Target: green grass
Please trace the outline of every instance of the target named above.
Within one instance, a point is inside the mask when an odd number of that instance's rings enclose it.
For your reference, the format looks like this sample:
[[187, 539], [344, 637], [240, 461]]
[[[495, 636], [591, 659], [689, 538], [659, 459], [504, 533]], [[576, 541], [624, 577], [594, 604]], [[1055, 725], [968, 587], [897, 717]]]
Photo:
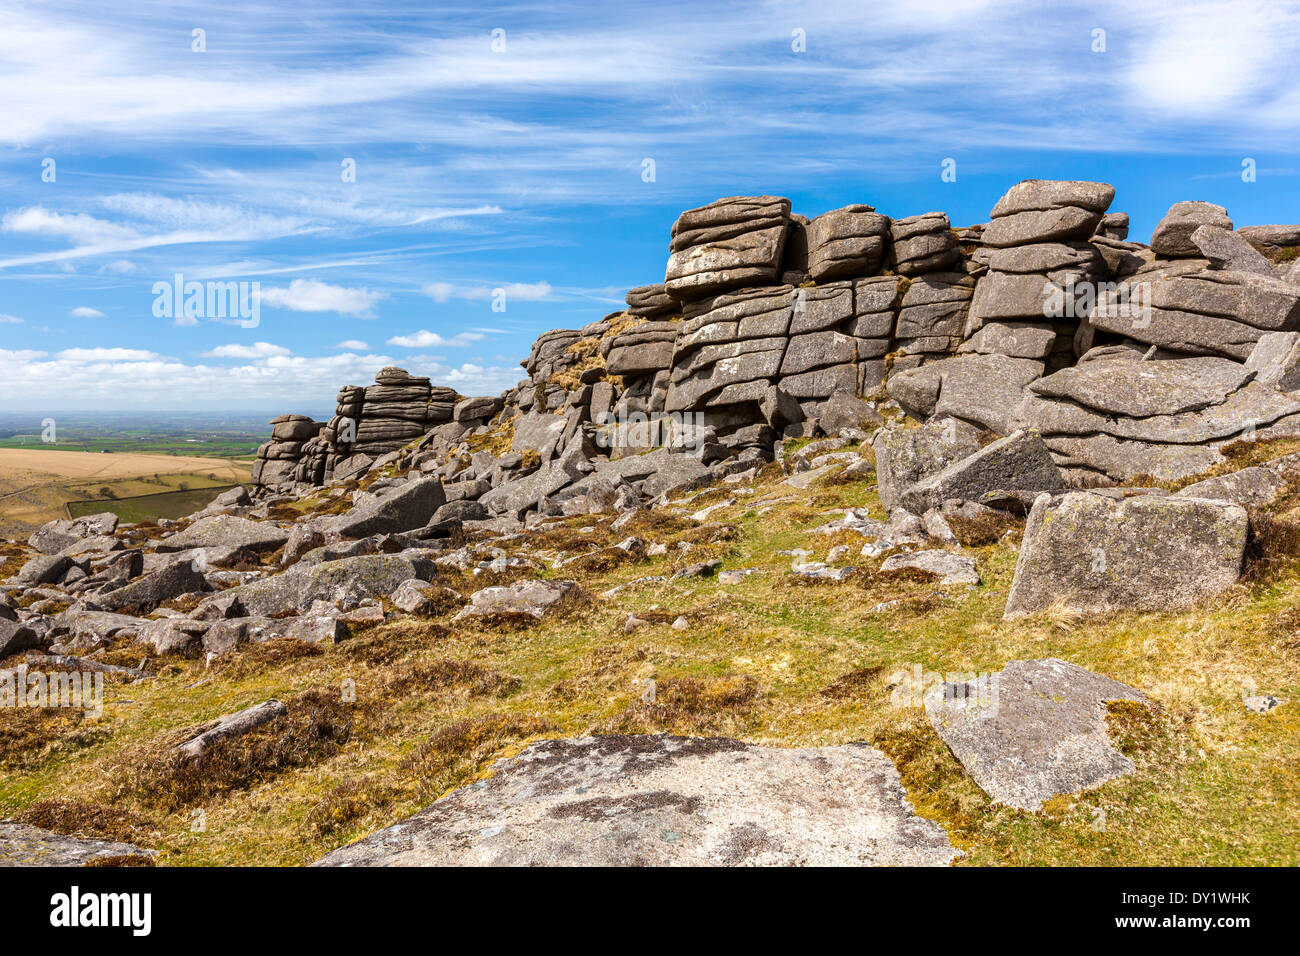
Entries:
[[102, 499], [69, 502], [67, 506], [71, 517], [108, 512], [116, 514], [123, 523], [136, 523], [164, 518], [173, 519], [183, 517], [203, 508], [218, 495], [235, 486], [226, 484], [116, 499]]
[[[874, 562], [857, 558], [869, 570], [844, 584], [809, 584], [792, 577], [781, 550], [804, 547], [822, 559], [830, 546], [855, 539], [809, 533], [837, 506], [880, 507], [868, 479], [798, 491], [778, 483], [769, 468], [756, 494], [710, 517], [739, 530], [729, 541], [667, 520], [611, 535], [603, 518], [570, 519], [565, 529], [525, 539], [576, 553], [575, 541], [606, 545], [632, 533], [673, 545], [664, 557], [634, 560], [591, 574], [547, 569], [546, 577], [577, 577], [589, 594], [716, 555], [726, 568], [763, 568], [734, 587], [706, 577], [635, 587], [527, 628], [408, 618], [370, 629], [318, 655], [283, 654], [270, 645], [244, 650], [205, 671], [200, 662], [167, 658], [148, 682], [109, 687], [106, 715], [93, 735], [59, 723], [19, 758], [0, 751], [0, 815], [12, 816], [45, 799], [72, 801], [156, 820], [162, 864], [301, 864], [424, 807], [443, 792], [487, 774], [495, 757], [517, 752], [530, 738], [619, 731], [719, 734], [791, 748], [869, 740], [894, 758], [918, 813], [942, 823], [965, 854], [958, 864], [1081, 865], [1300, 864], [1300, 704], [1288, 704], [1266, 717], [1246, 713], [1239, 700], [1248, 685], [1293, 700], [1300, 698], [1300, 639], [1291, 610], [1300, 602], [1300, 579], [1241, 587], [1189, 614], [1118, 614], [1095, 620], [1041, 617], [1004, 622], [1001, 617], [1017, 556], [1012, 542], [973, 548], [984, 584], [968, 589], [876, 574]], [[1137, 762], [1138, 772], [1083, 794], [1055, 799], [1036, 815], [993, 805], [971, 781], [918, 710], [891, 704], [890, 676], [915, 665], [938, 671], [992, 671], [1012, 659], [1054, 655], [1141, 688], [1160, 705], [1157, 713], [1115, 713], [1116, 738]], [[154, 752], [181, 729], [271, 697], [285, 700], [312, 688], [339, 689], [355, 681], [357, 700], [352, 736], [336, 750], [299, 765], [272, 766], [242, 787], [169, 809], [132, 785], [126, 767]], [[445, 582], [467, 594], [492, 581], [450, 574]], [[645, 677], [661, 688], [655, 705], [639, 701]], [[622, 626], [630, 612], [651, 622], [629, 633]], [[204, 811], [206, 831], [190, 832], [194, 810]], [[670, 627], [680, 614], [689, 620], [685, 631]]]

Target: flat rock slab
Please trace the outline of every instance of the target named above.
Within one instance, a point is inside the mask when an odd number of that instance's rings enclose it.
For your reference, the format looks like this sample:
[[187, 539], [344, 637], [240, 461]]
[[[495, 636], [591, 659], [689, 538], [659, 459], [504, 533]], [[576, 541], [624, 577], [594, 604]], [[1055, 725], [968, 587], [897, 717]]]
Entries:
[[1144, 695], [1131, 687], [1059, 659], [1010, 661], [1002, 671], [989, 676], [987, 683], [938, 685], [926, 694], [925, 707], [931, 723], [972, 778], [994, 800], [1023, 810], [1036, 811], [1051, 797], [1092, 788], [1105, 781], [1134, 772], [1134, 763], [1112, 747], [1105, 725], [1105, 702], [1120, 700], [1148, 703]]
[[531, 865], [620, 866], [633, 865], [947, 865], [958, 853], [941, 827], [912, 813], [895, 767], [882, 753], [865, 744], [798, 749], [764, 747], [724, 738], [613, 735], [537, 742], [514, 758], [499, 762], [494, 777], [455, 791], [409, 819], [323, 857], [315, 866]]
[[128, 843], [81, 839], [10, 821], [0, 821], [0, 867], [46, 867], [83, 866], [93, 860], [108, 857], [137, 857], [152, 858], [157, 853]]
[[575, 581], [553, 581], [531, 580], [507, 586], [490, 587], [476, 592], [471, 596], [470, 605], [457, 614], [456, 619], [473, 616], [521, 619], [540, 619], [553, 609], [567, 601], [578, 598], [580, 590]]
[[893, 571], [903, 569], [915, 569], [938, 575], [942, 584], [959, 584], [978, 585], [980, 581], [975, 559], [971, 556], [956, 554], [945, 550], [933, 549], [921, 551], [896, 554], [886, 558], [881, 567], [882, 571]]
[[156, 550], [160, 552], [171, 552], [198, 548], [221, 547], [244, 547], [256, 551], [273, 551], [285, 544], [289, 537], [289, 531], [268, 522], [261, 522], [230, 515], [218, 515], [199, 519], [182, 531], [157, 543]]

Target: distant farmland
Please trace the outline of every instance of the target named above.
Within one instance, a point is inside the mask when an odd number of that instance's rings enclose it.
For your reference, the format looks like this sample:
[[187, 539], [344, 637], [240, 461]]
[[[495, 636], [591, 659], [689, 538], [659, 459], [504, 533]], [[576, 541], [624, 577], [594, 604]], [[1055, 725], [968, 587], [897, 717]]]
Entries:
[[[249, 481], [252, 459], [219, 458], [161, 453], [93, 453], [44, 447], [27, 449], [0, 448], [0, 537], [24, 535], [48, 520], [63, 517], [74, 507], [80, 514], [121, 508], [150, 517], [178, 516], [165, 513], [195, 500], [198, 504], [177, 514], [185, 514], [200, 507], [221, 489]], [[146, 515], [139, 509], [162, 508]], [[141, 520], [123, 513], [123, 520]], [[76, 502], [94, 502], [83, 507]]]
[[132, 413], [79, 413], [68, 412], [45, 418], [32, 415], [0, 414], [0, 448], [124, 454], [160, 454], [206, 458], [246, 458], [252, 456], [257, 446], [270, 437], [269, 416], [237, 414], [187, 413], [162, 413], [147, 415]]

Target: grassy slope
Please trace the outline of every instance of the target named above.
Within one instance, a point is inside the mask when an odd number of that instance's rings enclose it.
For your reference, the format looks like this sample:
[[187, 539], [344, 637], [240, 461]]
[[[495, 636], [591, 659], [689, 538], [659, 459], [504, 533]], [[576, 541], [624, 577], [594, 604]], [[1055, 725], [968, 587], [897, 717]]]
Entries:
[[[970, 591], [867, 574], [841, 584], [805, 584], [791, 578], [782, 549], [809, 547], [819, 556], [842, 539], [809, 534], [835, 506], [880, 506], [869, 482], [830, 484], [801, 493], [768, 477], [756, 495], [710, 517], [740, 529], [731, 541], [676, 526], [638, 532], [648, 540], [698, 539], [692, 550], [586, 573], [570, 568], [546, 574], [580, 579], [590, 592], [715, 555], [725, 568], [760, 567], [767, 571], [728, 588], [708, 578], [648, 584], [527, 629], [449, 623], [449, 617], [392, 621], [312, 657], [289, 645], [248, 649], [205, 672], [197, 661], [168, 660], [150, 681], [110, 687], [107, 716], [95, 726], [68, 720], [33, 733], [28, 745], [13, 742], [14, 713], [0, 714], [0, 815], [14, 816], [42, 799], [78, 801], [153, 820], [163, 862], [175, 864], [299, 864], [409, 814], [447, 790], [487, 773], [494, 756], [515, 752], [529, 738], [615, 731], [723, 734], [786, 747], [871, 741], [895, 758], [918, 812], [945, 825], [970, 864], [1298, 864], [1300, 856], [1300, 704], [1286, 705], [1265, 718], [1247, 713], [1239, 701], [1244, 685], [1296, 700], [1300, 695], [1299, 578], [1248, 586], [1193, 614], [1122, 614], [1098, 621], [1042, 618], [1007, 623], [1000, 620], [1016, 557], [1013, 542], [974, 549], [985, 584]], [[1060, 656], [1143, 689], [1162, 705], [1156, 715], [1116, 709], [1111, 722], [1140, 772], [1081, 795], [1053, 800], [1040, 815], [994, 806], [970, 781], [917, 709], [892, 706], [889, 675], [917, 664], [943, 672], [996, 670], [1009, 659]], [[159, 779], [135, 781], [136, 755], [154, 753], [173, 731], [274, 696], [284, 699], [312, 687], [340, 688], [347, 679], [357, 683], [352, 736], [331, 754], [329, 746], [235, 791], [176, 802], [159, 796]], [[620, 540], [602, 529], [549, 532], [539, 545], [562, 546], [569, 539]], [[465, 593], [490, 582], [466, 576], [445, 581]], [[638, 701], [646, 677], [659, 684], [654, 705]], [[625, 633], [627, 613], [636, 611], [652, 623]], [[206, 813], [206, 832], [190, 832], [195, 807]], [[670, 626], [679, 614], [688, 618], [685, 630]], [[85, 823], [85, 835], [110, 831]]]

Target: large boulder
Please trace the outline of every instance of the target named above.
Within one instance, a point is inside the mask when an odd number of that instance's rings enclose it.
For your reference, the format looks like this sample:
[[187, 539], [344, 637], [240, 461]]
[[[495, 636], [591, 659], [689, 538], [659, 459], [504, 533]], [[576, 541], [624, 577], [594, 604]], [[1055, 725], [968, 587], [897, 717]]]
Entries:
[[1095, 233], [1114, 196], [1114, 188], [1108, 184], [1077, 181], [1025, 180], [1012, 187], [993, 208], [991, 221], [984, 228], [980, 241], [987, 247], [999, 248], [1035, 243], [1086, 240]]
[[47, 522], [27, 539], [30, 545], [45, 554], [54, 554], [86, 538], [112, 535], [118, 524], [118, 516], [110, 512], [105, 512], [72, 519], [63, 519]]
[[925, 706], [930, 722], [974, 781], [995, 801], [1026, 811], [1036, 811], [1051, 797], [1083, 791], [1134, 771], [1134, 763], [1115, 749], [1107, 734], [1104, 707], [1110, 701], [1146, 702], [1146, 696], [1126, 685], [1059, 659], [1010, 661], [1002, 671], [970, 681], [938, 684], [925, 695]]
[[1250, 272], [1270, 278], [1277, 278], [1271, 263], [1238, 233], [1232, 232], [1217, 226], [1201, 225], [1192, 232], [1190, 239], [1200, 255], [1209, 260], [1211, 268]]
[[1172, 611], [1187, 609], [1230, 588], [1241, 576], [1248, 531], [1248, 514], [1243, 507], [1221, 501], [1164, 495], [1142, 495], [1125, 498], [1094, 492], [1072, 492], [1060, 496], [1040, 495], [1030, 511], [1004, 616], [1010, 618], [1056, 608], [1082, 613], [1100, 613], [1126, 609]]
[[787, 236], [791, 202], [781, 196], [725, 197], [706, 206], [684, 212], [674, 224], [665, 279], [665, 291], [677, 301], [696, 300], [737, 288], [770, 284], [777, 279]]
[[931, 416], [952, 416], [1004, 435], [1013, 431], [1012, 421], [1025, 387], [1044, 373], [1044, 362], [999, 355], [963, 355], [896, 373], [886, 382], [886, 390], [909, 415], [923, 420]]
[[1177, 496], [1219, 500], [1250, 507], [1263, 507], [1271, 504], [1283, 495], [1293, 483], [1300, 480], [1300, 453], [1293, 453], [1260, 464], [1203, 480], [1184, 487], [1177, 492]]
[[529, 580], [511, 585], [485, 588], [471, 595], [470, 604], [457, 614], [456, 618], [475, 617], [539, 620], [565, 603], [578, 597], [582, 592], [574, 581]]
[[325, 856], [318, 866], [516, 865], [521, 866], [738, 865], [944, 866], [958, 855], [940, 826], [914, 814], [892, 762], [866, 743], [799, 749], [765, 747], [723, 738], [654, 736], [604, 736], [535, 742], [514, 758], [499, 762], [492, 777], [452, 793], [405, 821]]
[[72, 563], [69, 557], [59, 554], [41, 554], [27, 560], [14, 578], [16, 582], [25, 585], [37, 585], [57, 582], [68, 570]]
[[1274, 332], [1264, 334], [1255, 345], [1245, 363], [1246, 367], [1255, 371], [1255, 382], [1286, 392], [1300, 390], [1300, 332]]
[[435, 476], [407, 481], [397, 486], [385, 488], [381, 493], [366, 493], [360, 496], [352, 508], [332, 521], [328, 530], [343, 537], [360, 538], [378, 534], [393, 534], [412, 530], [426, 526], [439, 508], [447, 502], [441, 480]]
[[808, 273], [818, 283], [840, 278], [869, 276], [877, 272], [884, 260], [889, 236], [890, 218], [876, 213], [874, 207], [866, 205], [852, 205], [826, 213], [811, 220], [807, 225]]
[[1201, 201], [1184, 201], [1175, 203], [1157, 225], [1152, 235], [1150, 246], [1157, 255], [1165, 258], [1196, 257], [1202, 254], [1192, 237], [1198, 228], [1207, 225], [1231, 232], [1234, 226], [1224, 207]]
[[156, 550], [160, 552], [182, 551], [197, 548], [221, 547], [226, 548], [246, 548], [257, 552], [273, 551], [283, 546], [290, 538], [290, 531], [268, 522], [254, 521], [246, 518], [228, 515], [215, 515], [197, 520], [180, 532], [158, 542]]
[[95, 597], [93, 602], [105, 611], [115, 611], [125, 608], [136, 608], [143, 612], [152, 610], [164, 602], [187, 594], [203, 593], [212, 590], [204, 575], [194, 567], [194, 562], [189, 559], [170, 559], [168, 563], [128, 584]]
[[923, 514], [930, 509], [939, 508], [948, 498], [978, 501], [987, 493], [993, 491], [1058, 491], [1065, 488], [1064, 480], [1047, 447], [1036, 433], [1018, 431], [1007, 437], [993, 442], [968, 457], [959, 460], [903, 489], [898, 498], [900, 505], [914, 514]]
[[1098, 330], [1114, 333], [1167, 350], [1192, 355], [1217, 355], [1244, 362], [1263, 336], [1269, 332], [1300, 330], [1300, 288], [1280, 279], [1245, 271], [1201, 269], [1183, 273], [1177, 268], [1159, 264], [1116, 283], [1116, 287], [1100, 294], [1088, 321]]
[[28, 624], [11, 620], [0, 616], [0, 660], [17, 653], [40, 646], [42, 642], [40, 633], [34, 628]]
[[955, 462], [968, 458], [980, 450], [981, 429], [952, 417], [934, 417], [919, 428], [888, 427], [879, 430], [871, 441], [876, 464], [877, 490], [884, 510], [891, 513], [898, 505], [901, 492], [924, 478], [942, 471]]
[[960, 260], [961, 255], [947, 215], [938, 211], [894, 220], [890, 223], [891, 257], [895, 270], [899, 275], [910, 276], [949, 269]]
[[12, 821], [2, 820], [0, 824], [0, 867], [52, 867], [69, 868], [93, 865], [99, 860], [111, 861], [118, 865], [126, 858], [136, 861], [141, 865], [150, 865], [157, 851], [144, 849], [129, 843], [79, 838]]
[[[346, 609], [354, 607], [364, 599], [390, 595], [404, 582], [412, 578], [427, 580], [434, 574], [434, 565], [426, 558], [401, 554], [370, 554], [336, 559], [314, 564], [300, 563], [277, 575], [238, 586], [207, 600], [226, 599], [234, 595], [248, 615], [270, 617], [308, 609], [317, 600], [338, 604]], [[203, 604], [192, 615], [201, 615]]]

